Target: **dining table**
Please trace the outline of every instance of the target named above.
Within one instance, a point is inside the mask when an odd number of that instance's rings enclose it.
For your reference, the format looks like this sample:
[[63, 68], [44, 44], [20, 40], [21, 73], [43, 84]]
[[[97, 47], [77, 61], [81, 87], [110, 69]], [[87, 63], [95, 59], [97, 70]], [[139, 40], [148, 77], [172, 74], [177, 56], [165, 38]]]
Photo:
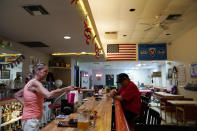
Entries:
[[184, 106], [191, 105], [189, 106], [193, 105], [197, 106], [197, 101], [191, 101], [177, 100], [168, 100], [168, 103], [170, 103], [177, 106]]
[[170, 99], [181, 99], [185, 97], [183, 95], [169, 94], [171, 93], [161, 92], [154, 92], [154, 94], [156, 97]]
[[197, 123], [197, 111], [196, 113], [197, 107], [197, 101], [193, 101], [179, 100], [168, 100], [167, 102], [175, 106], [176, 110], [176, 114], [177, 126], [178, 124], [179, 117], [183, 117], [181, 119], [183, 120], [183, 124], [186, 125], [186, 122], [189, 121], [196, 121]]

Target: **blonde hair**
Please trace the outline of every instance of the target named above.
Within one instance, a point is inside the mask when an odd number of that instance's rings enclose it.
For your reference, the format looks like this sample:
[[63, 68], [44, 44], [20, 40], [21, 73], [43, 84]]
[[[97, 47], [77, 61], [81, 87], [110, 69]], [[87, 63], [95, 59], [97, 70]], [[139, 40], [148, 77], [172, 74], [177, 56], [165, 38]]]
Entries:
[[44, 63], [41, 62], [33, 66], [33, 75], [35, 75], [35, 71], [37, 70], [41, 70], [46, 66], [48, 66]]

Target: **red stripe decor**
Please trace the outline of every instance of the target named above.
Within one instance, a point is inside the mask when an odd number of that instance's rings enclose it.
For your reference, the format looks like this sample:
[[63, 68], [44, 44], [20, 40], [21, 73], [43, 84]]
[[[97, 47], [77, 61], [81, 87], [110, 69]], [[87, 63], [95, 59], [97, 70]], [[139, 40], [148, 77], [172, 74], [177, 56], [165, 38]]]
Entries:
[[108, 54], [108, 56], [113, 56], [126, 55], [137, 55], [134, 53], [132, 54]]
[[137, 58], [135, 57], [127, 57], [123, 56], [125, 57], [107, 57], [108, 59], [112, 58], [116, 59], [114, 58]]
[[107, 59], [107, 61], [136, 61], [136, 59]]
[[137, 50], [135, 49], [119, 49], [119, 51], [122, 50]]

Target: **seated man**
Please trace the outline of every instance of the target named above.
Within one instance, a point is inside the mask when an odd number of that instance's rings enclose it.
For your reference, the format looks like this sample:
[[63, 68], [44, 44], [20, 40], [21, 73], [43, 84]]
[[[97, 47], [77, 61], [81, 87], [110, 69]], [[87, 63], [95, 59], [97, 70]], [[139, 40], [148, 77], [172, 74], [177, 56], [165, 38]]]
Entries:
[[119, 74], [117, 79], [117, 83], [120, 83], [121, 87], [117, 90], [119, 91], [117, 93], [114, 89], [114, 91], [112, 91], [111, 96], [115, 99], [120, 100], [124, 111], [125, 116], [129, 124], [131, 124], [135, 118], [139, 115], [140, 115], [141, 111], [141, 103], [140, 94], [138, 89], [136, 85], [131, 81], [130, 80], [128, 75], [124, 73], [120, 73], [122, 74]]

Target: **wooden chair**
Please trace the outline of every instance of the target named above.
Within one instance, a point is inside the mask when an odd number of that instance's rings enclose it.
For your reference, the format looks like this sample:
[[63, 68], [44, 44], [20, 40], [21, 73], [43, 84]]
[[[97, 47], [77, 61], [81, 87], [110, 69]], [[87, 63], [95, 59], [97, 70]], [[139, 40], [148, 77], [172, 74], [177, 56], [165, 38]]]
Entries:
[[161, 123], [161, 117], [159, 113], [153, 109], [151, 108], [149, 108], [148, 117], [147, 119], [147, 123], [145, 124], [150, 125], [160, 125]]
[[183, 121], [183, 123], [185, 126], [188, 121], [193, 121], [197, 122], [197, 107], [193, 105], [194, 106], [190, 105], [186, 105], [188, 106], [178, 107], [176, 107], [176, 112], [177, 126], [178, 124], [179, 118], [180, 116]]
[[162, 110], [164, 110], [164, 120], [167, 121], [167, 117], [165, 116], [167, 116], [167, 112], [170, 112], [171, 114], [171, 123], [172, 121], [172, 112], [176, 112], [176, 107], [166, 101], [169, 100], [174, 100], [172, 99], [161, 98], [160, 101], [160, 113], [162, 118]]

